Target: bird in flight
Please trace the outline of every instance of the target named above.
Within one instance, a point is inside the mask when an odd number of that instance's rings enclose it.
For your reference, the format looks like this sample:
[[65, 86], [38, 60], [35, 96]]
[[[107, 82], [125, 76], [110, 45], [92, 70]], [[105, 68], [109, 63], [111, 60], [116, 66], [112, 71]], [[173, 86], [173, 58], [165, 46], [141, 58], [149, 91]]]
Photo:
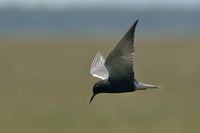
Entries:
[[91, 103], [95, 95], [101, 93], [117, 93], [132, 92], [138, 90], [145, 90], [151, 88], [159, 88], [161, 87], [157, 86], [141, 83], [136, 80], [134, 76], [133, 66], [134, 64], [134, 56], [135, 52], [134, 47], [134, 34], [136, 26], [138, 22], [138, 20], [135, 21], [135, 22], [125, 35], [120, 41], [116, 47], [111, 51], [106, 60], [103, 58], [101, 49], [99, 50], [92, 63], [90, 73], [95, 77], [102, 79], [94, 84], [93, 90], [93, 94], [91, 98], [90, 103]]

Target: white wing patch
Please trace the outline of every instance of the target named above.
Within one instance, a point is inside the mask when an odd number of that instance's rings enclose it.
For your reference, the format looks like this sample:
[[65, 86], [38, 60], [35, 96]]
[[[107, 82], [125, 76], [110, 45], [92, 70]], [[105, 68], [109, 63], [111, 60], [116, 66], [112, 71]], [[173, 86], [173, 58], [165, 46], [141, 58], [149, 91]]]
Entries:
[[90, 73], [95, 77], [96, 77], [100, 78], [104, 80], [104, 79], [108, 79], [109, 75], [108, 71], [105, 66], [105, 60], [102, 55], [102, 51], [100, 50], [99, 50], [92, 63]]

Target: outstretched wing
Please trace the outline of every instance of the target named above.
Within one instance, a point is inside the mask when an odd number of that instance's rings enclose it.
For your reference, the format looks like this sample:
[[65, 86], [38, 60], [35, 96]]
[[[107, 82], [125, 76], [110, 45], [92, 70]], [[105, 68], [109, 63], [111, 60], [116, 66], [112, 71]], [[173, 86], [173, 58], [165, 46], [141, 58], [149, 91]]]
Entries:
[[134, 78], [133, 66], [134, 56], [134, 36], [135, 28], [138, 22], [138, 20], [137, 20], [128, 31], [118, 44], [114, 49], [109, 55], [106, 60], [105, 65], [108, 70], [109, 74], [109, 79], [112, 80], [133, 80]]
[[109, 74], [107, 69], [106, 68], [104, 64], [105, 64], [105, 60], [102, 55], [102, 51], [100, 50], [99, 50], [92, 63], [90, 73], [95, 77], [96, 77], [100, 78], [104, 80], [104, 79], [108, 79]]

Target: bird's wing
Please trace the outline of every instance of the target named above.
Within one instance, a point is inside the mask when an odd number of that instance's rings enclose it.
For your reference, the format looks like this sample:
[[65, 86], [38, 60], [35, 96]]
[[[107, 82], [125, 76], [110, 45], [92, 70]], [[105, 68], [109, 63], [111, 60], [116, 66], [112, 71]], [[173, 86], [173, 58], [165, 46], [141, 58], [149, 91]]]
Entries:
[[100, 50], [99, 50], [92, 63], [90, 73], [95, 77], [96, 77], [100, 78], [104, 80], [104, 79], [108, 79], [109, 74], [108, 71], [105, 66], [105, 60], [102, 55], [102, 51]]
[[118, 44], [114, 49], [109, 55], [106, 60], [105, 65], [109, 73], [109, 79], [114, 80], [133, 80], [134, 78], [133, 66], [134, 56], [134, 36], [135, 28], [138, 22], [138, 20], [137, 20], [128, 31]]

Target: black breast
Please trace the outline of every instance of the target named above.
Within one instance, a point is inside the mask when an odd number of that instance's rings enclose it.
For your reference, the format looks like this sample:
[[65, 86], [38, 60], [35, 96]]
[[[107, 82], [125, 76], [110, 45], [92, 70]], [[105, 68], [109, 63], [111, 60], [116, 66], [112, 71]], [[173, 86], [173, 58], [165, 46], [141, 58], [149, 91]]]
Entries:
[[130, 92], [135, 91], [135, 87], [133, 83], [133, 81], [112, 81], [114, 82], [110, 82], [110, 84], [109, 88], [106, 89], [107, 93], [119, 93]]

